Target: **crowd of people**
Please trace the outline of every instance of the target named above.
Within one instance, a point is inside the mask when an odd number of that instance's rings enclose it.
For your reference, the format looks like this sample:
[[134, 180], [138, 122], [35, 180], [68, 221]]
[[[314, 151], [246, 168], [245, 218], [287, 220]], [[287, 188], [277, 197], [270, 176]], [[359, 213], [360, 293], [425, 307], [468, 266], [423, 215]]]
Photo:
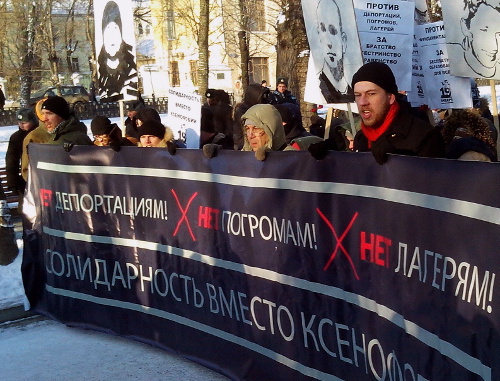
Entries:
[[[308, 129], [304, 128], [298, 100], [288, 89], [287, 78], [278, 78], [276, 90], [270, 91], [266, 81], [248, 85], [241, 101], [232, 107], [228, 92], [218, 89], [208, 89], [205, 95], [207, 100], [201, 107], [200, 147], [207, 158], [214, 158], [221, 149], [251, 151], [258, 160], [265, 160], [269, 151], [306, 150], [317, 160], [323, 159], [331, 151], [371, 152], [377, 163], [384, 164], [391, 154], [490, 162], [498, 162], [497, 151], [498, 132], [487, 107], [444, 111], [431, 122], [427, 113], [412, 107], [398, 89], [393, 72], [387, 65], [379, 62], [371, 62], [362, 66], [354, 75], [351, 84], [358, 110], [353, 127], [348, 119], [336, 113], [329, 127], [323, 118], [313, 115]], [[186, 148], [184, 142], [175, 139], [171, 128], [164, 125], [158, 112], [153, 108], [146, 106], [141, 98], [127, 104], [127, 117], [124, 131], [105, 116], [99, 114], [90, 122], [93, 139], [89, 138], [86, 126], [72, 113], [68, 104], [63, 97], [53, 96], [39, 100], [34, 109], [24, 108], [17, 112], [19, 130], [11, 135], [6, 155], [7, 188], [18, 196], [21, 208], [28, 174], [30, 143], [60, 145], [68, 152], [76, 145], [107, 146], [117, 152], [124, 146], [166, 148], [173, 156], [179, 148]], [[2, 187], [0, 187], [0, 227], [5, 225], [10, 213]], [[354, 137], [351, 131], [357, 131]]]
[[[351, 83], [359, 113], [354, 119], [356, 135], [352, 136], [352, 127], [346, 118], [337, 117], [327, 130], [324, 119], [314, 115], [308, 129], [304, 128], [298, 100], [288, 89], [287, 78], [278, 78], [276, 89], [272, 92], [265, 82], [248, 85], [241, 102], [232, 106], [229, 94], [224, 90], [210, 89], [205, 93], [207, 101], [201, 108], [200, 147], [208, 158], [214, 157], [220, 149], [253, 151], [258, 159], [264, 160], [268, 151], [295, 150], [308, 150], [315, 159], [323, 159], [331, 150], [361, 152], [371, 151], [376, 161], [381, 164], [386, 162], [389, 154], [410, 155], [414, 156], [497, 162], [497, 141], [498, 133], [489, 116], [483, 116], [478, 109], [449, 110], [437, 124], [431, 122], [426, 113], [416, 112], [400, 93], [392, 70], [385, 63], [371, 62], [362, 66], [354, 75]], [[26, 108], [18, 111], [17, 116], [19, 128], [11, 137], [6, 155], [7, 187], [22, 196], [26, 183], [29, 159], [28, 143], [58, 144], [69, 150], [75, 145], [86, 145], [109, 146], [117, 152], [123, 146], [154, 147], [165, 147], [172, 154], [185, 146], [183, 142], [175, 139], [171, 128], [164, 125], [158, 112], [154, 109], [145, 105], [142, 99], [127, 103], [127, 118], [125, 122], [125, 133], [105, 116], [96, 116], [91, 122], [91, 130], [94, 140], [89, 139], [86, 125], [78, 120], [63, 97], [53, 96], [39, 101], [34, 110]]]

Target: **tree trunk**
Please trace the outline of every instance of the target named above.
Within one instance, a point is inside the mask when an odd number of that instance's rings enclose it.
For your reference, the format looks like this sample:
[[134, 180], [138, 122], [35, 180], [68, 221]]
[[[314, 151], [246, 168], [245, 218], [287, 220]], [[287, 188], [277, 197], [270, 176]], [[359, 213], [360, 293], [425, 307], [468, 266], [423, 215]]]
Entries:
[[308, 127], [310, 123], [311, 110], [313, 105], [304, 101], [303, 98], [305, 91], [309, 53], [309, 46], [307, 38], [301, 3], [301, 0], [289, 0], [287, 6], [284, 7], [284, 22], [278, 25], [277, 32], [277, 77], [287, 77], [289, 82], [288, 88], [300, 101], [300, 105], [303, 123], [304, 127]]
[[247, 33], [244, 31], [239, 31], [238, 34], [239, 47], [240, 51], [241, 63], [241, 70], [242, 74], [241, 79], [243, 90], [246, 91], [246, 89], [249, 84], [249, 66], [250, 56], [248, 42], [247, 37]]
[[200, 0], [200, 28], [198, 44], [199, 52], [198, 75], [199, 73], [199, 92], [202, 97], [202, 102], [205, 103], [205, 94], [208, 87], [209, 59], [209, 51], [208, 47], [209, 45], [208, 38], [209, 30], [209, 26], [210, 18], [209, 20], [210, 7], [209, 0]]
[[20, 84], [20, 104], [21, 108], [30, 107], [29, 102], [33, 80], [32, 68], [34, 60], [35, 31], [35, 27], [37, 22], [36, 15], [37, 15], [35, 5], [32, 5], [29, 10], [28, 19], [28, 23], [26, 33], [26, 53], [23, 58], [21, 67]]

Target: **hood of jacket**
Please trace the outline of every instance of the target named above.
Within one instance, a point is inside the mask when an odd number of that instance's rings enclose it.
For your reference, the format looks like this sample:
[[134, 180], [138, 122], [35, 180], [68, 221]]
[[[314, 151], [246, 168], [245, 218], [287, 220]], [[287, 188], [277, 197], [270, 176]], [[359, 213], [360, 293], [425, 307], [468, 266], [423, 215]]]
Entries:
[[[279, 111], [273, 106], [269, 104], [257, 104], [248, 109], [242, 117], [242, 129], [244, 129], [247, 120], [251, 120], [256, 123], [256, 126], [262, 128], [269, 138], [267, 145], [268, 148], [274, 151], [283, 150], [286, 146], [286, 142], [284, 129]], [[243, 130], [244, 141], [243, 151], [253, 151], [246, 135]]]
[[248, 85], [245, 91], [243, 102], [244, 103], [249, 106], [254, 106], [252, 105], [263, 103], [262, 100], [263, 102], [264, 95], [266, 95], [270, 92], [268, 88], [264, 87], [259, 84], [251, 84], [249, 85]]

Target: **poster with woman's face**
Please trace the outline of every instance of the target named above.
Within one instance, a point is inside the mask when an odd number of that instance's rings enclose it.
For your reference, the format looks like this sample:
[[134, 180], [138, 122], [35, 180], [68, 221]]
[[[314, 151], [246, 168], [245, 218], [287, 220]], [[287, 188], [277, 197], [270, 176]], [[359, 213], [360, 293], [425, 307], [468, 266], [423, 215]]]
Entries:
[[102, 102], [113, 102], [121, 100], [136, 100], [138, 96], [138, 77], [137, 72], [132, 4], [131, 0], [107, 0], [103, 1], [94, 1], [95, 29], [95, 38], [97, 58], [98, 81], [97, 92]]
[[443, 0], [441, 1], [448, 53], [450, 60], [450, 66], [451, 74], [458, 76], [477, 78], [500, 79], [500, 0]]

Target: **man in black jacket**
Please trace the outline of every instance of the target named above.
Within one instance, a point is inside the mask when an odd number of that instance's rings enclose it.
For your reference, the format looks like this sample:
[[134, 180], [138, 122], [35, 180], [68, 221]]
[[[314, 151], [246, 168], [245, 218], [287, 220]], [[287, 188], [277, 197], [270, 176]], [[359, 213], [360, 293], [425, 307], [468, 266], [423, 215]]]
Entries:
[[354, 152], [371, 151], [378, 164], [386, 163], [388, 154], [394, 154], [427, 157], [444, 157], [444, 142], [439, 130], [412, 114], [409, 105], [398, 100], [398, 90], [393, 72], [386, 64], [379, 62], [371, 62], [362, 66], [353, 76], [352, 85], [356, 102], [361, 120], [361, 129], [356, 135], [354, 141]]
[[19, 129], [11, 135], [8, 146], [5, 159], [6, 164], [7, 182], [7, 186], [11, 191], [22, 196], [24, 193], [26, 183], [20, 174], [20, 166], [23, 149], [23, 141], [27, 134], [38, 126], [38, 119], [33, 110], [26, 108], [18, 111], [17, 118]]

